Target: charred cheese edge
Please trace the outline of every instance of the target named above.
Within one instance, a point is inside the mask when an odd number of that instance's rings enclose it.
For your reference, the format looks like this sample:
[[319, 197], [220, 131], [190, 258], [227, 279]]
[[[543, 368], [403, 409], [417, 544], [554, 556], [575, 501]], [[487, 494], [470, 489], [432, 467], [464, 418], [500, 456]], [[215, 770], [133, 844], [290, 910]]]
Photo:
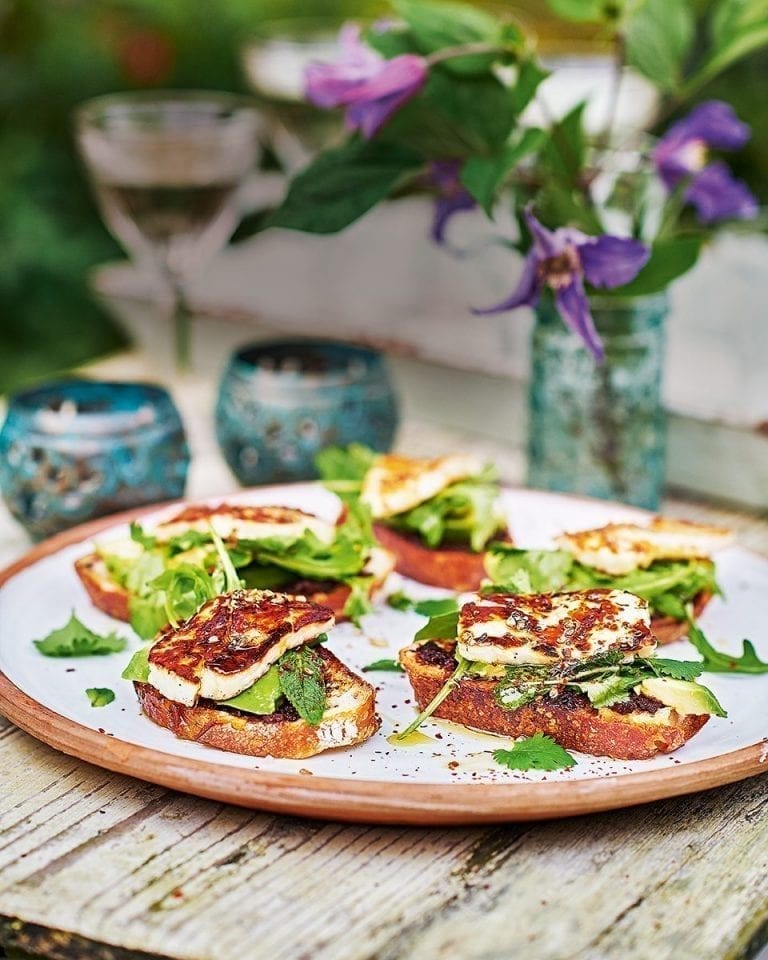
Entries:
[[629, 523], [613, 523], [600, 528], [563, 534], [556, 538], [557, 546], [573, 554], [580, 563], [606, 573], [617, 576], [648, 567], [657, 560], [708, 559], [717, 550], [730, 544], [733, 540], [730, 531], [715, 526], [656, 517], [646, 526]]
[[192, 707], [201, 698], [217, 701], [231, 699], [253, 684], [288, 650], [308, 643], [334, 626], [334, 616], [330, 610], [301, 598], [271, 592], [254, 590], [222, 595], [209, 601], [192, 617], [176, 628], [166, 627], [149, 651], [149, 683], [167, 698]]
[[151, 532], [161, 544], [190, 531], [209, 532], [211, 526], [223, 540], [249, 540], [257, 541], [275, 537], [292, 541], [299, 539], [306, 532], [311, 530], [323, 543], [332, 543], [336, 533], [333, 523], [299, 509], [280, 506], [221, 505], [215, 507], [203, 506], [192, 506], [173, 517], [157, 525]]
[[374, 519], [383, 519], [403, 513], [430, 499], [455, 482], [481, 474], [485, 461], [471, 454], [454, 454], [432, 459], [420, 459], [388, 454], [378, 456], [365, 476], [360, 499], [370, 507]]
[[507, 595], [503, 594], [480, 595], [463, 605], [459, 615], [458, 651], [466, 660], [496, 664], [552, 664], [557, 662], [583, 660], [608, 651], [620, 651], [626, 659], [651, 656], [657, 647], [651, 630], [648, 603], [627, 591], [595, 589], [576, 593]]

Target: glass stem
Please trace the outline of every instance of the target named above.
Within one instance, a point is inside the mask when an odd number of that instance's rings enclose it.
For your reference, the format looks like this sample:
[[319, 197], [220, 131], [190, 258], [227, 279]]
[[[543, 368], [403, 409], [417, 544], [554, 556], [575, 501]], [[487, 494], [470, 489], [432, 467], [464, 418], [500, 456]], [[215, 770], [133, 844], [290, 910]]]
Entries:
[[192, 315], [182, 283], [173, 276], [170, 280], [173, 293], [173, 318], [175, 345], [176, 365], [177, 372], [181, 373], [189, 371], [191, 367], [191, 323]]

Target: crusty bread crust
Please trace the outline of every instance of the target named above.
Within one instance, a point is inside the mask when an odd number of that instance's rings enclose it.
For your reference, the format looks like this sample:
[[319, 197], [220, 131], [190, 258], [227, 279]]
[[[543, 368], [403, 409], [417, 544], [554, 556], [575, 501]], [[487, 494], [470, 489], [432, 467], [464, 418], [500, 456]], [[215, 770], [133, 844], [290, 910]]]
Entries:
[[[668, 753], [680, 747], [704, 726], [709, 716], [678, 715], [674, 710], [668, 723], [653, 722], [653, 715], [646, 721], [638, 720], [639, 713], [631, 717], [606, 709], [598, 710], [588, 705], [570, 706], [542, 699], [515, 710], [505, 710], [496, 703], [493, 692], [496, 683], [493, 679], [465, 677], [436, 710], [434, 716], [479, 730], [513, 738], [542, 733], [551, 737], [565, 748], [589, 754], [629, 760], [648, 759], [659, 753]], [[401, 651], [400, 661], [406, 671], [420, 709], [424, 709], [452, 674], [450, 665], [426, 663], [415, 657], [415, 645]]]
[[[660, 646], [670, 644], [686, 637], [688, 632], [688, 624], [686, 620], [680, 621], [670, 617], [652, 616], [651, 621], [651, 629]], [[713, 595], [703, 590], [694, 598], [693, 603], [694, 614], [697, 618], [701, 614]]]
[[[75, 561], [75, 569], [92, 602], [98, 609], [119, 620], [130, 622], [130, 597], [128, 592], [113, 580], [104, 561], [98, 554], [93, 553]], [[345, 605], [351, 591], [348, 585], [341, 583], [330, 591], [322, 589], [302, 594], [309, 600], [332, 610], [338, 623], [348, 619], [343, 613]], [[386, 575], [372, 583], [371, 594], [373, 598], [382, 587]]]
[[275, 714], [263, 717], [216, 707], [210, 701], [190, 707], [168, 699], [148, 683], [133, 683], [144, 714], [155, 723], [168, 729], [179, 738], [199, 742], [214, 748], [245, 755], [300, 759], [312, 756], [329, 749], [357, 744], [370, 738], [379, 729], [380, 721], [375, 711], [375, 692], [373, 687], [354, 673], [325, 648], [319, 647], [328, 694], [328, 707], [321, 723], [316, 727], [299, 718]]
[[[428, 585], [463, 592], [477, 590], [486, 577], [483, 553], [475, 553], [460, 544], [448, 544], [435, 548], [426, 547], [417, 535], [400, 532], [384, 524], [374, 524], [374, 534], [381, 545], [392, 552], [396, 558], [396, 571], [409, 578]], [[506, 533], [495, 538], [511, 543], [511, 537]]]

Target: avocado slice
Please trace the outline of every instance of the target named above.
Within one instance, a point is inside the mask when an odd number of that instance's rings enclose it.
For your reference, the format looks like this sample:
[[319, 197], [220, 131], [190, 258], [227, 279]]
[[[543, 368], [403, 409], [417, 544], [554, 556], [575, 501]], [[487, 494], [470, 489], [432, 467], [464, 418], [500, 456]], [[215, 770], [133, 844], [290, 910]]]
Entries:
[[641, 693], [658, 700], [665, 705], [674, 709], [682, 715], [713, 715], [723, 717], [728, 715], [711, 691], [702, 685], [695, 682], [669, 678], [656, 677], [643, 680], [637, 689]]

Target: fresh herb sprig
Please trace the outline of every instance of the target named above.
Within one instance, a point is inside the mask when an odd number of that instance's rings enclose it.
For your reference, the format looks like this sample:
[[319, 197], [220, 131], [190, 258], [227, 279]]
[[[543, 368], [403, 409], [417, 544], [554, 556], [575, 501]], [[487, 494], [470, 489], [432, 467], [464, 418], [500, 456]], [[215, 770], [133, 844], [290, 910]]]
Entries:
[[33, 641], [39, 652], [47, 657], [73, 657], [99, 655], [105, 655], [122, 651], [126, 645], [126, 640], [114, 632], [102, 635], [90, 629], [78, 619], [73, 611], [69, 620], [63, 627], [54, 630], [42, 639]]
[[109, 688], [87, 688], [85, 692], [92, 707], [103, 707], [111, 703], [115, 700], [115, 692]]
[[315, 727], [320, 723], [327, 707], [327, 694], [323, 671], [323, 662], [319, 654], [307, 646], [287, 652], [278, 661], [279, 682], [281, 691], [298, 712], [300, 717]]
[[493, 757], [496, 762], [507, 769], [523, 771], [534, 770], [550, 771], [573, 767], [576, 763], [575, 758], [551, 738], [541, 733], [537, 733], [530, 737], [516, 741], [511, 749], [498, 749], [493, 752]]
[[405, 671], [398, 661], [391, 659], [382, 659], [373, 662], [362, 667], [362, 672], [393, 672], [402, 673]]
[[470, 662], [457, 654], [457, 665], [450, 677], [443, 685], [430, 702], [418, 715], [412, 723], [404, 730], [396, 735], [396, 740], [404, 740], [418, 729], [438, 708], [458, 685], [469, 669]]
[[454, 597], [432, 598], [418, 600], [410, 597], [402, 591], [395, 591], [387, 597], [386, 604], [392, 608], [404, 612], [412, 611], [420, 615], [431, 618], [439, 615], [458, 612], [459, 606], [458, 600]]
[[688, 607], [687, 611], [688, 623], [688, 638], [691, 643], [701, 655], [703, 659], [700, 665], [701, 672], [724, 673], [761, 674], [768, 673], [768, 662], [760, 661], [754, 646], [750, 640], [743, 640], [743, 648], [740, 656], [717, 650], [709, 641], [695, 621], [692, 607]]

